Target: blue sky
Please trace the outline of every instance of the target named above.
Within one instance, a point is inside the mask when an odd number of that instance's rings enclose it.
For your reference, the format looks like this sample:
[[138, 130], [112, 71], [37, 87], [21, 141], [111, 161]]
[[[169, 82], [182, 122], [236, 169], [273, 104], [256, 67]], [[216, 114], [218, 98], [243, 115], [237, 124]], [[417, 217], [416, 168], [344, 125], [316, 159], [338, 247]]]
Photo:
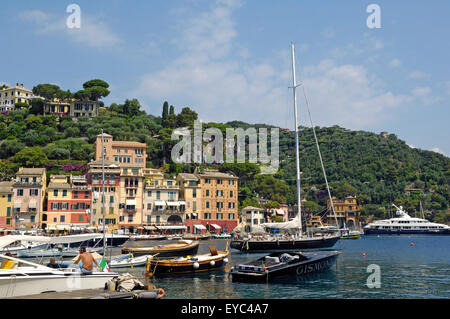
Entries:
[[[220, 122], [240, 120], [252, 123], [269, 123], [293, 129], [293, 117], [290, 66], [290, 42], [295, 42], [298, 74], [305, 86], [314, 123], [321, 126], [339, 125], [350, 129], [394, 133], [409, 145], [450, 155], [449, 125], [450, 71], [448, 59], [450, 55], [449, 22], [450, 2], [446, 1], [313, 1], [285, 0], [279, 1], [241, 0], [131, 1], [18, 1], [3, 0], [0, 15], [3, 49], [0, 83], [14, 84], [18, 82], [30, 88], [40, 83], [55, 83], [65, 90], [78, 91], [86, 80], [99, 77], [110, 83], [111, 94], [103, 101], [108, 105], [113, 102], [121, 103], [127, 98], [138, 98], [148, 113], [160, 116], [163, 102], [168, 99], [178, 113], [184, 105], [196, 109], [201, 120]], [[81, 7], [81, 29], [68, 29], [66, 7], [73, 2]], [[366, 24], [368, 4], [377, 3], [381, 9], [381, 29], [369, 29]], [[301, 123], [308, 126], [303, 98], [299, 100]]]

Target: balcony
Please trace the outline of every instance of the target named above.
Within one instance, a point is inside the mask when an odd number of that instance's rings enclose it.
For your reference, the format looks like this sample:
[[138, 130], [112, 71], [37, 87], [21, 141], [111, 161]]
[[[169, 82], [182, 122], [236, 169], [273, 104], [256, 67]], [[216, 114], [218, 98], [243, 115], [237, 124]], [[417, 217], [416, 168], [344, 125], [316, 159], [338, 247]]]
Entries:
[[73, 185], [72, 188], [72, 190], [79, 191], [91, 191], [92, 189], [92, 187], [91, 186], [81, 185]]
[[17, 181], [12, 185], [15, 186], [39, 186], [39, 187], [43, 185], [39, 182], [27, 182]]

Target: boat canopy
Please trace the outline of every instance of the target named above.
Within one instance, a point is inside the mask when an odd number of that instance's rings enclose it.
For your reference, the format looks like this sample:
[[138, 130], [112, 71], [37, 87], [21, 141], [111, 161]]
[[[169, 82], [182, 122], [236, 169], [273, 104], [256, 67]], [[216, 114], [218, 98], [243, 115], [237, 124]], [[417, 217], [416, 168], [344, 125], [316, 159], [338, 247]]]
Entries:
[[299, 229], [301, 226], [299, 220], [296, 218], [291, 221], [287, 222], [273, 223], [264, 223], [259, 225], [262, 226], [266, 228], [285, 229]]

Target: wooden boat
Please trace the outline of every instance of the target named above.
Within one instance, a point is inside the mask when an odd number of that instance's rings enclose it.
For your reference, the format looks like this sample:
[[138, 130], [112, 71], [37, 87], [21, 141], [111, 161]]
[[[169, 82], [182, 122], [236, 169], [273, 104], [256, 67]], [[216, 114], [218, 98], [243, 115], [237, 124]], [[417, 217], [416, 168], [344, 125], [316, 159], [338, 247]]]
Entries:
[[266, 281], [278, 276], [285, 275], [305, 275], [310, 273], [321, 272], [329, 269], [335, 262], [340, 252], [336, 251], [318, 251], [316, 252], [276, 252], [247, 263], [239, 264], [233, 267], [230, 272], [233, 281]]
[[119, 258], [112, 258], [109, 264], [110, 268], [127, 268], [134, 267], [145, 266], [147, 262], [147, 258], [151, 257], [153, 255], [144, 255], [136, 257], [135, 258], [132, 254], [128, 254], [128, 255], [117, 257]]
[[167, 236], [163, 235], [135, 235], [137, 236], [133, 236], [128, 240], [135, 241], [139, 241], [156, 240], [166, 240], [167, 238]]
[[148, 258], [147, 264], [146, 275], [151, 276], [162, 274], [172, 274], [189, 273], [207, 271], [219, 269], [228, 262], [228, 256], [229, 254], [228, 249], [225, 251], [217, 251], [215, 246], [209, 247], [210, 253], [208, 254], [202, 254], [191, 256], [163, 259]]
[[185, 234], [184, 236], [183, 234], [183, 239], [192, 240], [206, 240], [210, 238], [210, 235], [196, 234]]
[[197, 241], [185, 240], [181, 240], [180, 242], [163, 245], [158, 245], [151, 247], [144, 247], [122, 248], [122, 253], [125, 254], [131, 253], [135, 256], [149, 255], [153, 255], [158, 254], [158, 258], [163, 257], [177, 257], [190, 255], [194, 255], [198, 252], [199, 242]]

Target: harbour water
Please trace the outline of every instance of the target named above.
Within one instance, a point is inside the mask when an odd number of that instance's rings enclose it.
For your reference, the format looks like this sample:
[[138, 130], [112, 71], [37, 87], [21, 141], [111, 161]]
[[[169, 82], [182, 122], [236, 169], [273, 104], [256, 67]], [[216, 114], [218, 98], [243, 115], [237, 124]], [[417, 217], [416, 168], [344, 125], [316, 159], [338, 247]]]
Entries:
[[[230, 263], [222, 269], [204, 273], [159, 276], [149, 279], [144, 276], [145, 267], [137, 267], [133, 269], [120, 269], [119, 272], [127, 272], [133, 274], [144, 282], [146, 281], [164, 289], [166, 293], [165, 298], [170, 299], [218, 299], [235, 298], [250, 299], [254, 298], [263, 299], [333, 298], [343, 299], [354, 298], [364, 298], [398, 299], [413, 298], [425, 299], [434, 298], [450, 298], [450, 236], [403, 236], [363, 236], [356, 240], [342, 240], [332, 248], [341, 252], [335, 266], [327, 272], [301, 277], [292, 277], [282, 278], [274, 282], [256, 284], [233, 282], [227, 272], [232, 265], [258, 258], [265, 253], [242, 253], [231, 249]], [[380, 270], [380, 288], [371, 288], [367, 286], [368, 278], [373, 272], [367, 272], [369, 265], [378, 265]], [[211, 240], [200, 241], [199, 253], [208, 252], [208, 246], [215, 246], [220, 250], [225, 249], [227, 240]], [[169, 241], [147, 242], [135, 242], [133, 246], [153, 245], [165, 243]], [[113, 254], [120, 254], [120, 248], [114, 248]]]

